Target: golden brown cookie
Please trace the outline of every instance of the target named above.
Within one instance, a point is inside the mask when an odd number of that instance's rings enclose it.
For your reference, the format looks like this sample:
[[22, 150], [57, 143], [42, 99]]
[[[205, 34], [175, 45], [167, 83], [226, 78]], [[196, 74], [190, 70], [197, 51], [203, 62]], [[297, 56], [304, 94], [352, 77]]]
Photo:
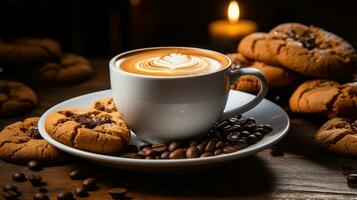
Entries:
[[22, 65], [20, 66], [29, 65], [50, 61], [57, 60], [61, 57], [61, 49], [59, 44], [55, 41], [51, 39], [43, 38], [45, 39], [25, 38], [17, 39], [7, 43], [0, 43], [0, 63], [4, 65]]
[[79, 82], [89, 78], [93, 71], [91, 66], [88, 60], [80, 56], [71, 54], [65, 54], [58, 63], [54, 62], [50, 62], [43, 65], [39, 67], [32, 69], [26, 68], [22, 73], [24, 76], [21, 77], [21, 79], [32, 84], [43, 84], [58, 85], [69, 84]]
[[238, 46], [238, 52], [244, 56], [244, 57], [249, 59], [251, 60], [263, 62], [272, 65], [278, 65], [277, 61], [275, 60], [274, 56], [272, 56], [268, 50], [267, 41], [267, 33], [257, 32], [256, 33], [252, 33], [242, 39]]
[[119, 151], [128, 145], [130, 138], [130, 132], [126, 124], [121, 118], [119, 113], [117, 112], [108, 113], [93, 109], [67, 109], [65, 110], [60, 110], [50, 114], [47, 118], [45, 124], [46, 130], [53, 138], [62, 143], [78, 149], [105, 154], [111, 154]]
[[322, 147], [327, 150], [331, 152], [347, 156], [357, 157], [357, 120], [354, 120], [342, 118], [333, 118], [325, 123], [317, 132], [315, 135], [315, 142]]
[[[269, 89], [276, 89], [288, 85], [293, 82], [294, 78], [292, 73], [288, 70], [278, 67], [268, 65], [262, 62], [252, 61], [245, 59], [241, 54], [236, 53], [234, 54], [229, 54], [227, 55], [232, 61], [236, 69], [237, 68], [241, 68], [250, 67], [255, 68], [261, 71], [264, 75], [268, 83]], [[238, 79], [234, 88], [237, 90], [241, 91], [255, 94], [259, 92], [260, 87], [260, 83], [256, 77], [252, 76], [243, 76]]]
[[287, 68], [302, 74], [318, 77], [333, 78], [345, 78], [351, 76], [356, 69], [357, 65], [356, 66], [357, 55], [355, 49], [347, 42], [334, 34], [319, 28], [296, 23], [286, 23], [278, 26], [271, 30], [269, 33], [267, 41], [269, 51], [272, 56], [274, 56], [278, 63]]
[[113, 98], [107, 98], [94, 102], [94, 105], [93, 103], [92, 108], [97, 110], [110, 113], [115, 112], [117, 112], [117, 109], [114, 102]]
[[290, 108], [293, 112], [302, 113], [308, 113], [325, 114], [329, 116], [330, 118], [338, 116], [343, 116], [348, 117], [357, 115], [357, 83], [350, 83], [342, 85], [336, 82], [322, 79], [318, 79], [305, 82], [298, 87], [292, 95], [289, 101]]
[[31, 110], [38, 104], [38, 100], [36, 95], [31, 88], [19, 82], [12, 81], [0, 80], [0, 117], [8, 116], [12, 116], [22, 114]]
[[37, 160], [45, 164], [51, 164], [63, 162], [67, 156], [45, 141], [41, 136], [38, 131], [37, 125], [39, 118], [37, 117], [31, 117], [33, 118], [28, 118], [23, 121], [16, 122], [5, 127], [0, 133], [0, 158], [4, 160], [16, 163], [25, 163], [31, 160]]

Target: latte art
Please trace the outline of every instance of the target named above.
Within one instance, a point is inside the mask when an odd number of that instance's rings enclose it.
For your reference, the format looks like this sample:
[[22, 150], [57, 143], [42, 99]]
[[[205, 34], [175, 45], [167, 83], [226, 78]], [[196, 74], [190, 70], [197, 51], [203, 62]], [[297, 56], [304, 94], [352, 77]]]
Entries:
[[208, 58], [196, 56], [190, 56], [178, 53], [171, 53], [162, 57], [152, 57], [144, 59], [135, 64], [138, 71], [144, 71], [150, 73], [155, 73], [159, 72], [180, 75], [186, 75], [202, 73], [214, 71], [219, 69], [220, 65], [218, 62]]
[[176, 48], [168, 48], [166, 49], [150, 50], [137, 53], [124, 58], [117, 61], [116, 65], [125, 71], [138, 74], [150, 75], [157, 76], [180, 76], [201, 74], [210, 73], [218, 70], [227, 65], [225, 62], [228, 62], [223, 58], [219, 57], [215, 54], [211, 54], [202, 50], [191, 50]]

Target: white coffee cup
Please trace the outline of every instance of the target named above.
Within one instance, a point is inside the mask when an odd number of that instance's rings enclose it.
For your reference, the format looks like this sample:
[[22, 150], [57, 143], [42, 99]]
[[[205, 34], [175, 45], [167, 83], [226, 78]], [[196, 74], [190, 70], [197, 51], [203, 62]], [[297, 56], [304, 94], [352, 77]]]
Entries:
[[[134, 54], [143, 51], [167, 48], [173, 48], [196, 49], [191, 47], [156, 47], [151, 48], [139, 49], [122, 53], [112, 58], [109, 64], [110, 72], [110, 81], [113, 97], [119, 112], [132, 130], [140, 137], [150, 142], [165, 142], [196, 137], [206, 132], [219, 120], [228, 118], [234, 115], [241, 114], [256, 106], [265, 96], [267, 92], [267, 83], [263, 75], [259, 70], [252, 68], [244, 68], [233, 71], [231, 69], [232, 63], [228, 57], [215, 51], [201, 49], [197, 49], [220, 55], [228, 60], [227, 65], [221, 69], [208, 74], [204, 74], [184, 76], [154, 76], [137, 74], [126, 72], [116, 65], [116, 61], [130, 54]], [[227, 113], [223, 112], [227, 101], [230, 86], [235, 83], [237, 79], [244, 75], [251, 75], [257, 77], [261, 84], [260, 90], [257, 96], [251, 101], [242, 106], [238, 107]]]

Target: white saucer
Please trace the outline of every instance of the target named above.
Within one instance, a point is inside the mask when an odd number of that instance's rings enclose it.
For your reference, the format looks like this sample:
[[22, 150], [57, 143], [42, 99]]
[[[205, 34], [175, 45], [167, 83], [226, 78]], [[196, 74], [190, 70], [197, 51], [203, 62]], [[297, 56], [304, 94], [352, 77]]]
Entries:
[[[258, 124], [263, 124], [268, 123], [272, 125], [273, 131], [265, 136], [262, 140], [257, 143], [246, 148], [233, 153], [219, 156], [189, 159], [171, 160], [154, 160], [134, 159], [118, 157], [109, 155], [105, 155], [79, 150], [63, 144], [55, 140], [46, 133], [44, 126], [45, 119], [47, 118], [48, 114], [57, 110], [67, 108], [90, 107], [93, 102], [107, 97], [111, 97], [111, 90], [106, 90], [85, 95], [70, 99], [54, 106], [45, 112], [41, 117], [38, 125], [41, 136], [52, 145], [70, 154], [101, 164], [113, 167], [131, 170], [148, 171], [168, 171], [170, 170], [179, 171], [219, 165], [253, 154], [269, 147], [278, 142], [288, 131], [290, 123], [288, 116], [283, 109], [268, 100], [264, 99], [259, 105], [244, 114], [244, 116], [253, 117], [255, 118]], [[253, 98], [253, 95], [241, 92], [231, 90], [229, 96], [227, 105], [225, 110], [229, 110], [237, 106], [235, 105], [243, 104]], [[131, 143], [136, 144], [140, 143], [140, 140], [132, 133]]]

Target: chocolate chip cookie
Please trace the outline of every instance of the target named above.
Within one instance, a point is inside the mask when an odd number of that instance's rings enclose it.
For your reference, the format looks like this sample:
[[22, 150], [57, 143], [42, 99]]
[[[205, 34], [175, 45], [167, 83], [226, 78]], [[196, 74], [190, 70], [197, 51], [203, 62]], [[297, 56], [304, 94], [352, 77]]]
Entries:
[[238, 46], [238, 52], [244, 56], [244, 57], [249, 59], [251, 60], [260, 61], [274, 66], [278, 65], [278, 63], [268, 50], [267, 39], [268, 33], [257, 32], [255, 33], [250, 34], [242, 39]]
[[38, 104], [38, 99], [36, 95], [32, 89], [25, 85], [19, 82], [12, 81], [0, 80], [0, 117], [12, 116], [22, 114], [31, 110]]
[[64, 55], [59, 62], [49, 62], [39, 67], [31, 69], [26, 69], [20, 74], [24, 74], [20, 79], [33, 84], [42, 84], [59, 85], [76, 83], [85, 80], [89, 78], [92, 73], [92, 68], [88, 60], [80, 56], [72, 54], [64, 54]]
[[115, 112], [117, 112], [117, 109], [114, 102], [113, 98], [106, 98], [95, 102], [92, 106], [92, 108], [97, 110], [110, 113]]
[[305, 82], [298, 87], [292, 95], [289, 101], [290, 108], [293, 112], [302, 113], [308, 113], [325, 114], [331, 118], [337, 116], [345, 116], [343, 117], [356, 116], [357, 114], [357, 83], [350, 83], [341, 85], [337, 82], [322, 79], [318, 79]]
[[93, 109], [66, 109], [64, 110], [60, 110], [50, 114], [47, 118], [45, 124], [47, 132], [55, 139], [60, 142], [78, 149], [105, 154], [111, 154], [119, 151], [128, 145], [130, 138], [130, 132], [126, 124], [121, 118], [119, 113], [117, 112], [108, 113]]
[[[268, 83], [269, 89], [276, 89], [288, 85], [294, 81], [294, 75], [288, 70], [263, 63], [264, 62], [251, 61], [247, 59], [240, 54], [236, 53], [237, 54], [229, 54], [227, 55], [232, 61], [234, 65], [234, 68], [241, 68], [250, 67], [255, 68], [261, 71], [264, 75]], [[258, 79], [253, 76], [241, 76], [237, 81], [234, 87], [237, 90], [241, 91], [255, 94], [259, 92], [260, 87], [260, 83]]]
[[66, 155], [58, 150], [54, 147], [45, 141], [41, 136], [38, 131], [37, 125], [39, 118], [37, 117], [31, 117], [33, 118], [28, 118], [23, 121], [16, 122], [5, 127], [0, 133], [0, 158], [4, 160], [16, 163], [25, 163], [31, 160], [37, 160], [45, 164], [50, 164], [62, 162], [66, 159]]
[[284, 24], [281, 24], [270, 31], [267, 39], [268, 49], [271, 55], [274, 56], [278, 63], [287, 68], [300, 73], [303, 74], [316, 77], [335, 78], [345, 78], [351, 76], [356, 69], [356, 65], [357, 55], [355, 49], [347, 42], [334, 34], [317, 27], [311, 26], [306, 26], [302, 24], [294, 23], [288, 23]]
[[325, 123], [317, 132], [315, 135], [315, 142], [322, 147], [327, 150], [331, 152], [347, 156], [357, 157], [357, 120], [348, 119], [344, 118], [333, 118]]
[[28, 65], [32, 65], [36, 63], [41, 63], [49, 61], [58, 60], [61, 56], [61, 48], [59, 44], [54, 40], [45, 38], [41, 39], [29, 38], [23, 38], [21, 39], [17, 39], [10, 42], [4, 43], [0, 43], [0, 63], [6, 66], [11, 65], [22, 65], [20, 66]]

